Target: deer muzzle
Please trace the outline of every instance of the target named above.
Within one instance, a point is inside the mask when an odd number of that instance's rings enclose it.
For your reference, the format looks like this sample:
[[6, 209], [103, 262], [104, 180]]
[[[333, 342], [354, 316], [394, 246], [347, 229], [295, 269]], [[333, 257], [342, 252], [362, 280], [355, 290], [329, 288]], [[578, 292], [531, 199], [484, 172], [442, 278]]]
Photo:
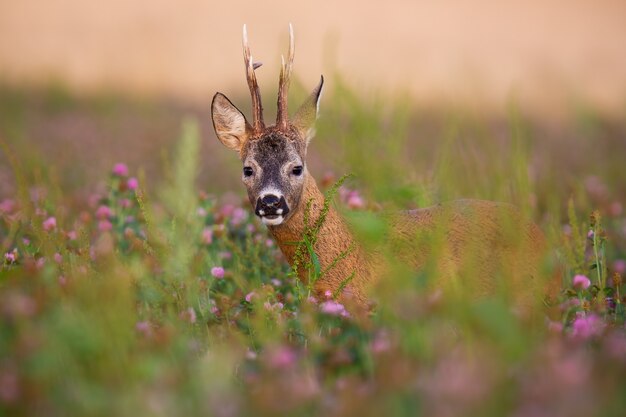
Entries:
[[257, 199], [255, 210], [255, 214], [260, 217], [263, 223], [267, 225], [273, 226], [281, 224], [289, 212], [289, 208], [284, 196], [278, 196], [274, 194], [267, 194]]

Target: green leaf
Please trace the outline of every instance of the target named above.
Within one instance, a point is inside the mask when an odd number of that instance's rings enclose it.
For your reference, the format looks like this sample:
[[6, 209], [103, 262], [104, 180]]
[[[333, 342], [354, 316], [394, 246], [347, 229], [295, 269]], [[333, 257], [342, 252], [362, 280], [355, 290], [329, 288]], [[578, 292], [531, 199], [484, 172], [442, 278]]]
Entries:
[[315, 252], [313, 247], [310, 241], [306, 240], [305, 239], [305, 243], [314, 269], [313, 283], [320, 276], [321, 272], [321, 267], [318, 256]]
[[314, 267], [315, 277], [316, 280], [320, 275], [321, 273], [321, 267], [318, 256], [317, 256], [314, 251], [311, 255], [312, 262]]

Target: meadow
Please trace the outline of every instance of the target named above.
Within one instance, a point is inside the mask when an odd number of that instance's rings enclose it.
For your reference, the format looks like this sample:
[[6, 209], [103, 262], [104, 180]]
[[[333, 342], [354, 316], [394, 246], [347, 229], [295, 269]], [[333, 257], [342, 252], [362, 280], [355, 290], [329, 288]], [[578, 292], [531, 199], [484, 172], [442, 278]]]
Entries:
[[[332, 298], [315, 299], [308, 285], [300, 284], [245, 199], [237, 157], [217, 143], [210, 126], [209, 106], [108, 94], [76, 96], [57, 85], [35, 88], [0, 87], [0, 245], [0, 415], [168, 415], [401, 416], [623, 416], [626, 409], [626, 343], [624, 279], [626, 272], [626, 120], [605, 117], [581, 103], [573, 103], [560, 120], [528, 114], [511, 102], [496, 115], [452, 104], [433, 108], [401, 96], [355, 93], [340, 81], [323, 98], [317, 134], [310, 147], [310, 170], [365, 242], [382, 238], [376, 217], [381, 212], [421, 207], [458, 198], [478, 198], [515, 203], [545, 231], [562, 284], [557, 298], [545, 302], [552, 313], [531, 321], [517, 315], [500, 295], [479, 299], [433, 290], [423, 282], [436, 282], [436, 270], [423, 274], [400, 268], [371, 290], [377, 307], [365, 318]], [[304, 88], [297, 86], [293, 96], [304, 97]], [[314, 261], [305, 266], [316, 274]], [[235, 102], [248, 103], [245, 95]]]

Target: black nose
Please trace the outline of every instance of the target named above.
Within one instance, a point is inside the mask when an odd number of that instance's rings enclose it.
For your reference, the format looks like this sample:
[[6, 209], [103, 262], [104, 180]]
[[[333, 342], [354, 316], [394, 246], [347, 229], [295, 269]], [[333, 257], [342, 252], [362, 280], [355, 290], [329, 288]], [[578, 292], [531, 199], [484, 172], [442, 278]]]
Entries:
[[275, 195], [271, 194], [267, 194], [258, 199], [256, 204], [255, 211], [257, 215], [262, 217], [267, 216], [276, 216], [280, 215], [285, 216], [290, 212], [287, 202], [283, 196], [279, 197]]
[[264, 208], [269, 209], [271, 209], [278, 208], [280, 203], [280, 198], [274, 195], [270, 194], [268, 194], [261, 199], [261, 204]]

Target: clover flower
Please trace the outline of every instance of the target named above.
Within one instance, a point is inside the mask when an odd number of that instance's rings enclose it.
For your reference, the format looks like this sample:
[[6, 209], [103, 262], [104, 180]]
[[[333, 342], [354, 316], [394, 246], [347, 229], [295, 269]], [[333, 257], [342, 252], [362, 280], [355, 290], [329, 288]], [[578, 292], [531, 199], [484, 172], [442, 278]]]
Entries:
[[128, 189], [131, 190], [135, 190], [137, 189], [139, 184], [137, 179], [138, 178], [132, 177], [128, 179], [126, 184]]
[[216, 266], [211, 268], [211, 275], [216, 278], [219, 279], [223, 279], [225, 275], [225, 271], [223, 267], [219, 266]]
[[292, 366], [296, 361], [297, 357], [295, 353], [291, 348], [285, 346], [281, 346], [269, 352], [268, 361], [270, 365], [276, 368], [287, 368]]
[[347, 317], [349, 315], [344, 306], [340, 303], [330, 300], [331, 301], [326, 301], [320, 304], [320, 312], [331, 315]]
[[591, 284], [591, 282], [589, 278], [584, 275], [575, 275], [573, 279], [573, 287], [579, 290], [582, 289], [587, 289]]
[[46, 231], [50, 231], [54, 230], [57, 226], [57, 222], [55, 217], [49, 217], [44, 221], [42, 225], [44, 230]]
[[572, 324], [572, 336], [576, 338], [584, 340], [589, 339], [602, 333], [605, 325], [602, 319], [598, 316], [594, 314], [589, 315], [579, 314]]
[[113, 225], [112, 224], [110, 221], [105, 219], [106, 220], [101, 220], [98, 224], [98, 229], [102, 232], [106, 232], [112, 230]]
[[202, 232], [202, 236], [201, 239], [202, 243], [207, 244], [207, 245], [212, 243], [213, 241], [213, 233], [212, 229], [208, 228], [204, 228]]
[[112, 216], [113, 212], [112, 212], [111, 208], [105, 205], [100, 205], [96, 211], [96, 217], [99, 219], [108, 219]]
[[121, 177], [126, 177], [129, 173], [129, 171], [127, 165], [123, 163], [118, 163], [116, 164], [115, 164], [112, 171], [113, 175], [115, 175]]
[[14, 250], [6, 253], [5, 252], [4, 258], [5, 256], [5, 261], [10, 264], [14, 263], [17, 261], [18, 255], [17, 249], [12, 249]]

